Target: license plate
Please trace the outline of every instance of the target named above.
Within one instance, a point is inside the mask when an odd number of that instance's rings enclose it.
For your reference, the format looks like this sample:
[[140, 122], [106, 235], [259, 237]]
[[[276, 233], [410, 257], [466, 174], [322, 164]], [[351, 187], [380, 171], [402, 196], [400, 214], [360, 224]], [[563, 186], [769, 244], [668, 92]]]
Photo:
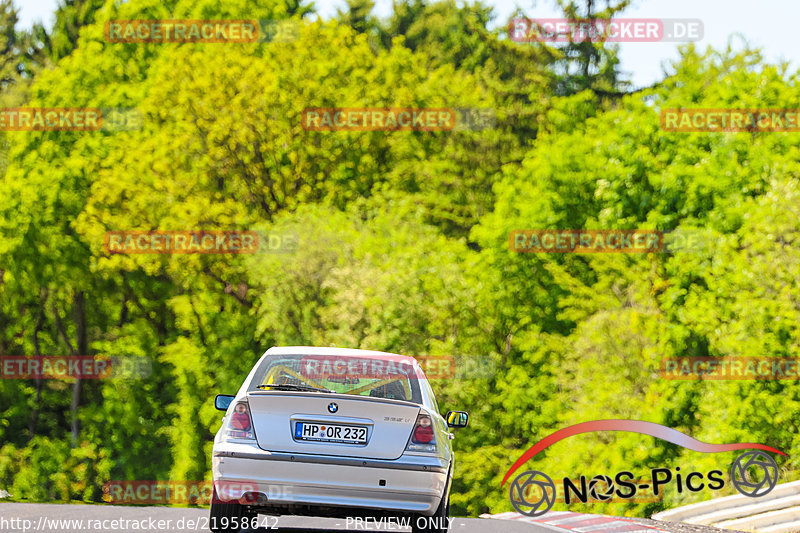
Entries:
[[297, 422], [295, 428], [295, 439], [305, 441], [326, 442], [356, 444], [366, 444], [367, 440], [367, 428], [363, 426], [355, 426], [335, 424], [323, 424], [303, 422]]

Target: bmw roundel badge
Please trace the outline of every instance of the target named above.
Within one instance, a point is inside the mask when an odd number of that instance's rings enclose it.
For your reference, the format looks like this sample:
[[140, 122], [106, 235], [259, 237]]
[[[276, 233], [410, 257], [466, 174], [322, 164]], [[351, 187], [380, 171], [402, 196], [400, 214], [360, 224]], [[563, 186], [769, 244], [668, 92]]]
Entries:
[[331, 402], [328, 406], [328, 411], [331, 413], [336, 413], [338, 410], [338, 406], [335, 402]]

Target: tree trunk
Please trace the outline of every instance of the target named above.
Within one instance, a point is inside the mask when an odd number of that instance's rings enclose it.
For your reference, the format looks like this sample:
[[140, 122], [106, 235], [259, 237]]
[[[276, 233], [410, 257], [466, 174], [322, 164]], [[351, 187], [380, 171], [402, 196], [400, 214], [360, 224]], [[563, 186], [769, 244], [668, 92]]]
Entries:
[[[76, 325], [77, 347], [77, 355], [88, 355], [88, 344], [86, 328], [85, 295], [84, 291], [78, 291], [74, 297], [74, 316]], [[77, 446], [79, 434], [78, 409], [80, 401], [80, 397], [82, 380], [78, 377], [73, 386], [71, 408], [71, 429], [73, 446]]]
[[[35, 380], [36, 397], [34, 409], [32, 410], [29, 422], [29, 439], [35, 436], [36, 427], [38, 420], [40, 409], [42, 382], [42, 376], [37, 376]], [[43, 326], [45, 318], [45, 305], [47, 298], [47, 293], [43, 289], [40, 311], [33, 333], [34, 355], [38, 357], [42, 355], [38, 336]]]

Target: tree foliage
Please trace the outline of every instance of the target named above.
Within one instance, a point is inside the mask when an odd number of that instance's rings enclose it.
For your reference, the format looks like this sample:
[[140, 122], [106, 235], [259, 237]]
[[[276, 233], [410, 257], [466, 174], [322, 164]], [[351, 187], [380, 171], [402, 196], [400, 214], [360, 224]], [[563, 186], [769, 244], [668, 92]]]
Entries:
[[[144, 118], [140, 130], [81, 132], [49, 131], [7, 132], [0, 192], [0, 353], [15, 355], [105, 354], [148, 358], [153, 372], [144, 379], [84, 381], [0, 380], [0, 486], [22, 501], [100, 501], [103, 482], [112, 479], [208, 479], [212, 436], [219, 425], [213, 394], [235, 392], [258, 356], [271, 345], [333, 345], [414, 354], [455, 354], [487, 357], [495, 373], [434, 382], [440, 406], [470, 410], [472, 423], [455, 441], [459, 461], [451, 499], [455, 515], [510, 509], [501, 478], [514, 460], [534, 442], [564, 425], [601, 418], [641, 419], [661, 423], [710, 442], [764, 442], [797, 457], [800, 390], [796, 382], [684, 382], [659, 379], [662, 357], [693, 355], [797, 357], [800, 352], [800, 289], [798, 147], [791, 133], [669, 133], [659, 129], [659, 109], [679, 107], [800, 108], [797, 74], [765, 62], [756, 50], [683, 50], [665, 78], [649, 90], [625, 95], [612, 50], [599, 43], [576, 43], [567, 52], [510, 42], [488, 28], [492, 12], [480, 3], [398, 1], [388, 21], [371, 16], [371, 2], [351, 1], [335, 20], [313, 22], [309, 6], [291, 1], [69, 2], [61, 6], [52, 38], [53, 68], [35, 68], [28, 88], [26, 58], [12, 46], [3, 52], [4, 102], [37, 107], [135, 107]], [[712, 469], [731, 462], [637, 435], [599, 434], [573, 437], [535, 460], [537, 468], [557, 478], [675, 465]], [[515, 254], [507, 248], [509, 231], [527, 228], [705, 229], [715, 237], [707, 248], [693, 254]], [[105, 20], [151, 18], [293, 19], [301, 25], [295, 41], [245, 44], [106, 43], [102, 33]], [[494, 130], [442, 132], [312, 132], [301, 127], [306, 107], [491, 107], [498, 118]], [[300, 236], [295, 252], [246, 255], [109, 255], [102, 246], [107, 231], [249, 229]], [[670, 492], [663, 503], [594, 505], [593, 512], [643, 513], [684, 500]], [[563, 5], [568, 16], [614, 14], [628, 4], [622, 1], [601, 11], [579, 12], [575, 2]], [[2, 27], [6, 40], [19, 38], [13, 9], [6, 2]], [[784, 479], [797, 478], [796, 458], [780, 463]]]

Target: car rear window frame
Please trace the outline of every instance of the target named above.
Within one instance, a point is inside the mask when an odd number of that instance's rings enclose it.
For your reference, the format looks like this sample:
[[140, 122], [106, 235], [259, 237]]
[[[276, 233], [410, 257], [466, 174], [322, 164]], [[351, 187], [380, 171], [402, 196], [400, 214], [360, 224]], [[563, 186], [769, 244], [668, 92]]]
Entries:
[[[326, 357], [359, 360], [377, 360], [385, 363], [389, 360], [355, 355], [319, 354], [295, 353], [297, 354], [273, 354], [265, 356], [254, 371], [252, 378], [248, 384], [246, 393], [270, 391], [270, 389], [261, 389], [257, 387], [262, 384], [268, 371], [273, 365], [276, 360], [291, 359], [299, 361], [304, 357]], [[381, 396], [371, 396], [359, 394], [350, 394], [346, 392], [334, 392], [342, 395], [368, 399], [373, 398], [384, 400], [409, 402], [420, 405], [425, 405], [423, 390], [418, 381], [422, 378], [416, 364], [414, 364], [412, 375], [408, 381], [411, 392], [411, 398], [404, 399], [388, 398]], [[275, 392], [308, 394], [308, 391], [283, 391], [275, 390]], [[321, 387], [326, 387], [325, 383], [321, 383]], [[318, 393], [322, 394], [332, 394], [330, 393]]]

